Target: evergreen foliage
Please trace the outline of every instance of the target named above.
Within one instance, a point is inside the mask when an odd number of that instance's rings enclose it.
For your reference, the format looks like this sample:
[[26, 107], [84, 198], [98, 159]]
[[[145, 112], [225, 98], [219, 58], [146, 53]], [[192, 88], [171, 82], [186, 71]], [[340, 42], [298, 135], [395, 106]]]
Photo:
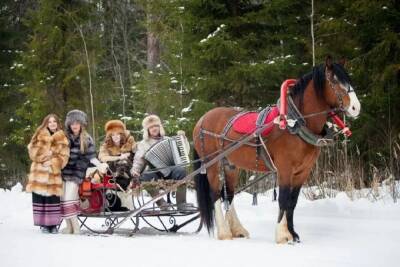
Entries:
[[[68, 110], [75, 108], [83, 109], [91, 119], [90, 88], [93, 93], [95, 126], [90, 121], [89, 132], [102, 140], [104, 121], [117, 118], [123, 119], [136, 138], [140, 139], [141, 121], [148, 113], [156, 113], [163, 119], [168, 133], [173, 135], [178, 129], [184, 129], [189, 137], [197, 119], [212, 107], [224, 105], [258, 109], [276, 101], [281, 83], [285, 79], [299, 77], [312, 69], [312, 52], [310, 28], [311, 1], [265, 0], [184, 0], [122, 1], [104, 0], [85, 1], [49, 0], [21, 1], [5, 0], [0, 3], [0, 120], [0, 187], [6, 183], [6, 177], [18, 176], [23, 181], [28, 161], [25, 148], [34, 130], [47, 113], [57, 113], [63, 118]], [[397, 113], [400, 102], [400, 4], [393, 0], [372, 1], [357, 0], [353, 1], [316, 1], [314, 13], [315, 44], [317, 64], [321, 63], [328, 53], [337, 59], [346, 58], [349, 72], [362, 106], [361, 118], [351, 123], [354, 134], [350, 143], [366, 163], [376, 166], [398, 166], [395, 150], [399, 140], [400, 118]], [[150, 34], [157, 43], [150, 52], [149, 38]], [[155, 61], [149, 64], [149, 53], [156, 53]]]

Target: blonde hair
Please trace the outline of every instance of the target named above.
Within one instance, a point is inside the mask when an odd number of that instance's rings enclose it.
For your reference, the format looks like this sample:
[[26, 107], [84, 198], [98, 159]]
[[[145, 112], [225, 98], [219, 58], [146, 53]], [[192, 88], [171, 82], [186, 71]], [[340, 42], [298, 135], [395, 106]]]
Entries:
[[[89, 142], [88, 142], [90, 137], [89, 133], [88, 133], [83, 125], [79, 122], [77, 122], [80, 126], [79, 141], [80, 139], [80, 150], [82, 154], [85, 154], [88, 148], [89, 144]], [[74, 135], [69, 125], [68, 128], [66, 130], [69, 136]]]
[[39, 132], [48, 127], [48, 125], [50, 118], [54, 118], [57, 124], [57, 131], [60, 130], [62, 130], [62, 125], [59, 118], [56, 114], [50, 114], [45, 117], [40, 125], [36, 130], [34, 134], [31, 139], [31, 143], [33, 143], [37, 141], [37, 138], [39, 134]]
[[90, 136], [84, 127], [84, 126], [81, 125], [80, 140], [80, 149], [82, 154], [85, 154], [88, 148], [88, 143]]

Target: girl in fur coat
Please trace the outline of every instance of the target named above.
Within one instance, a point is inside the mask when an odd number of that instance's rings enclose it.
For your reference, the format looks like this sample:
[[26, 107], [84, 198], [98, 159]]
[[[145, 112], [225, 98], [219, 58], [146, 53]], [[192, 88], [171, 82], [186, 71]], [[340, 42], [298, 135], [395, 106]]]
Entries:
[[[110, 120], [105, 125], [105, 131], [106, 135], [105, 140], [100, 149], [99, 156], [99, 160], [103, 162], [107, 162], [114, 173], [116, 177], [116, 182], [120, 185], [122, 189], [126, 191], [131, 181], [130, 169], [132, 166], [133, 156], [136, 149], [136, 143], [133, 136], [127, 131], [123, 122], [119, 120]], [[127, 193], [118, 191], [115, 195], [107, 195], [107, 199], [114, 204], [109, 208], [112, 210], [125, 210], [133, 208], [131, 198], [131, 196]]]
[[80, 234], [80, 228], [77, 216], [79, 213], [79, 186], [85, 177], [87, 169], [91, 163], [96, 166], [101, 173], [105, 173], [108, 167], [107, 163], [101, 163], [96, 157], [96, 152], [95, 145], [92, 138], [86, 131], [87, 123], [87, 115], [83, 112], [79, 110], [73, 110], [67, 113], [65, 124], [66, 134], [69, 141], [70, 155], [68, 163], [62, 171], [62, 176], [64, 183], [64, 193], [61, 199], [62, 216], [66, 222], [67, 227], [61, 231], [66, 234]]
[[114, 162], [122, 160], [127, 160], [129, 163], [132, 159], [132, 156], [136, 149], [136, 143], [133, 136], [130, 135], [129, 131], [127, 131], [125, 126], [122, 121], [118, 120], [111, 120], [106, 123], [105, 128], [106, 136], [105, 140], [100, 149], [99, 156], [99, 160], [103, 162]]
[[60, 197], [62, 194], [62, 185], [61, 170], [67, 163], [69, 156], [69, 151], [68, 140], [61, 128], [60, 120], [55, 114], [50, 114], [43, 119], [42, 124], [38, 127], [31, 140], [28, 146], [29, 157], [32, 161], [26, 189], [27, 192], [32, 192], [33, 212], [34, 225], [40, 226], [43, 233], [57, 233], [57, 227], [61, 222], [61, 216]]

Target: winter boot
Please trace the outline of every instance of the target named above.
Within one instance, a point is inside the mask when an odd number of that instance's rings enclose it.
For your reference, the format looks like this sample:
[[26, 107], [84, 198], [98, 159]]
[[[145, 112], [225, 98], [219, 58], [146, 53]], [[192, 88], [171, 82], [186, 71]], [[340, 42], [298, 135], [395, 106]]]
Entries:
[[73, 232], [72, 226], [71, 219], [65, 219], [66, 225], [66, 227], [61, 230], [61, 233], [66, 234], [72, 234]]
[[[157, 206], [160, 207], [161, 210], [169, 210], [170, 206], [165, 200], [164, 198], [159, 199], [161, 200], [156, 201]], [[159, 194], [159, 191], [154, 188], [153, 188], [146, 189], [150, 196], [154, 198], [155, 197]]]
[[52, 225], [54, 226], [50, 226], [49, 229], [50, 233], [53, 234], [58, 234], [58, 229], [57, 225]]
[[187, 203], [186, 200], [186, 185], [179, 186], [176, 192], [176, 199], [177, 207], [179, 211], [188, 211], [194, 208], [193, 204], [191, 203]]
[[40, 229], [42, 233], [47, 234], [51, 233], [50, 228], [47, 226], [41, 226]]

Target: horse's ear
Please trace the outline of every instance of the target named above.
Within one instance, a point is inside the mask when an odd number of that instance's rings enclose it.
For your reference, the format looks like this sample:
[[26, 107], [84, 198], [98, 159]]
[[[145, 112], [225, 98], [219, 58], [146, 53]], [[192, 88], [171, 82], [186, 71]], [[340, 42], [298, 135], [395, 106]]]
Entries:
[[333, 61], [331, 56], [329, 55], [327, 55], [325, 62], [325, 64], [328, 69], [332, 69], [332, 67]]
[[337, 62], [344, 67], [345, 67], [347, 61], [345, 57], [343, 57]]

